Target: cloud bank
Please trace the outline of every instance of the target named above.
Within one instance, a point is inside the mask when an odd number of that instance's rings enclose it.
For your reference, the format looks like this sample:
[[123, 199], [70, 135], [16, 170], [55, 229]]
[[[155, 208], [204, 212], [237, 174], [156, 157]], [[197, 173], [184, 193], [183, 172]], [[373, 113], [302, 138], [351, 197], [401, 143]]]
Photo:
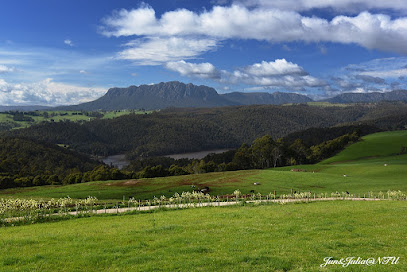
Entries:
[[48, 79], [34, 83], [24, 83], [14, 84], [6, 82], [4, 79], [0, 79], [0, 105], [45, 105], [49, 106], [77, 104], [90, 101], [95, 99], [106, 93], [107, 90], [102, 88], [95, 88], [76, 86], [55, 82], [49, 78]]
[[264, 61], [260, 63], [256, 63], [249, 66], [240, 68], [233, 71], [219, 70], [209, 63], [189, 63], [184, 61], [172, 62], [166, 64], [165, 67], [170, 70], [177, 72], [184, 76], [196, 77], [215, 80], [221, 83], [232, 84], [244, 84], [254, 86], [286, 88], [293, 90], [299, 90], [305, 87], [320, 87], [328, 85], [324, 81], [311, 76], [300, 66], [284, 59], [276, 59], [278, 60], [268, 62]]
[[233, 2], [239, 4], [249, 7], [253, 7], [276, 8], [284, 10], [288, 10], [303, 11], [314, 9], [323, 9], [330, 8], [336, 11], [349, 12], [353, 13], [367, 10], [378, 9], [389, 9], [397, 11], [407, 12], [407, 2], [403, 0], [387, 0], [383, 1], [361, 0], [272, 0], [274, 1], [266, 0], [237, 0]]
[[118, 54], [118, 58], [121, 59], [131, 60], [140, 65], [158, 65], [166, 62], [184, 59], [192, 58], [203, 53], [204, 52], [209, 51], [215, 48], [218, 42], [212, 39], [197, 39], [173, 37], [151, 37], [140, 40], [134, 40], [124, 45], [129, 48], [122, 51]]
[[[216, 6], [211, 10], [198, 13], [183, 9], [166, 12], [158, 18], [153, 8], [144, 4], [141, 8], [129, 10], [123, 9], [115, 12], [103, 20], [102, 34], [109, 37], [136, 36], [144, 38], [128, 44], [129, 48], [119, 53], [120, 57], [124, 59], [158, 62], [167, 61], [171, 56], [175, 61], [195, 56], [212, 49], [222, 40], [231, 39], [249, 39], [274, 43], [299, 41], [316, 43], [323, 42], [331, 42], [345, 44], [356, 44], [368, 49], [375, 49], [403, 54], [407, 54], [407, 17], [402, 17], [395, 19], [383, 14], [373, 14], [366, 11], [354, 16], [339, 15], [329, 20], [317, 17], [308, 17], [294, 11], [260, 7], [250, 9], [241, 5], [234, 5], [226, 7]], [[181, 49], [181, 53], [177, 54], [175, 48]], [[280, 3], [284, 1], [272, 1]]]

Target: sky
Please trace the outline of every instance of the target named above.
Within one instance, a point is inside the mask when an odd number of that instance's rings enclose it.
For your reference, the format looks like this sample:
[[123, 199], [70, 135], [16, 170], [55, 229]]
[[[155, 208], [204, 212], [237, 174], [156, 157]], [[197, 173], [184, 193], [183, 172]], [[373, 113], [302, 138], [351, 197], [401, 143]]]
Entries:
[[387, 92], [399, 89], [407, 89], [407, 0], [270, 0], [157, 0], [147, 1], [123, 0], [14, 0], [0, 2], [0, 105], [45, 105], [50, 106], [76, 104], [93, 100], [105, 94], [109, 88], [174, 81], [214, 87], [219, 93], [234, 92], [291, 92], [307, 95], [314, 99], [323, 99], [347, 92], [361, 93], [376, 92]]

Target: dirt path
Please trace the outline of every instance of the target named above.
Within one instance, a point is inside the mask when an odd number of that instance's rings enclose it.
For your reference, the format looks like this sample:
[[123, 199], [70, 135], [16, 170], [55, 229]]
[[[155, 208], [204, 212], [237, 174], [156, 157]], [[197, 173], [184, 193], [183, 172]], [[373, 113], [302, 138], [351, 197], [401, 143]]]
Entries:
[[[229, 206], [236, 205], [241, 202], [231, 201], [226, 202], [205, 202], [199, 203], [177, 204], [149, 206], [134, 207], [126, 208], [114, 208], [94, 210], [92, 213], [95, 214], [107, 214], [122, 213], [134, 211], [146, 211], [163, 208], [171, 209], [182, 208], [191, 208], [208, 207]], [[354, 201], [378, 201], [383, 199], [373, 198], [318, 198], [314, 199], [310, 198], [308, 199], [283, 199], [261, 200], [247, 200], [246, 203], [253, 203], [258, 202], [265, 203], [269, 202], [274, 203], [281, 203], [304, 202], [327, 201], [343, 200]], [[77, 215], [83, 212], [79, 211], [74, 211], [72, 212], [68, 212], [68, 214], [73, 215]]]
[[[230, 201], [224, 202], [211, 202], [176, 204], [159, 205], [151, 206], [130, 207], [124, 208], [113, 208], [93, 210], [77, 211], [73, 211], [60, 214], [56, 213], [45, 216], [72, 215], [74, 216], [82, 214], [115, 214], [136, 211], [148, 211], [162, 208], [171, 209], [175, 209], [207, 207], [216, 207], [237, 205], [242, 202]], [[305, 202], [328, 201], [348, 200], [349, 201], [379, 201], [384, 199], [372, 198], [329, 198], [323, 198], [281, 199], [259, 200], [247, 200], [244, 202], [251, 203], [257, 203], [255, 202], [266, 203], [268, 202], [273, 203], [282, 203]], [[24, 220], [24, 217], [14, 217], [2, 219], [8, 222]]]

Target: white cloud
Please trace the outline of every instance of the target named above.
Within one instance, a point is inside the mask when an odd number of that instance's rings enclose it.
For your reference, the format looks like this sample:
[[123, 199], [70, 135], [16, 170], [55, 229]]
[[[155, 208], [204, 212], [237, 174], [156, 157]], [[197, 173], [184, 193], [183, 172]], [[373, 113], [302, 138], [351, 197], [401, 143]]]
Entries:
[[326, 82], [309, 75], [302, 67], [295, 63], [289, 62], [284, 59], [277, 59], [277, 60], [268, 62], [264, 61], [260, 63], [256, 63], [245, 68], [233, 71], [232, 73], [224, 72], [224, 80], [234, 83], [244, 83], [250, 85], [255, 85], [259, 86], [301, 89], [305, 87], [318, 87], [327, 86]]
[[0, 65], [0, 74], [3, 73], [14, 72], [15, 70], [15, 68], [8, 67], [4, 65]]
[[73, 47], [74, 45], [72, 41], [68, 39], [64, 40], [64, 43], [69, 46]]
[[89, 73], [85, 70], [80, 70], [79, 73], [82, 74], [87, 74]]
[[210, 63], [201, 63], [197, 64], [193, 63], [188, 63], [183, 60], [182, 61], [174, 62], [169, 62], [164, 65], [164, 67], [170, 70], [175, 71], [179, 73], [184, 76], [192, 76], [202, 78], [207, 78], [216, 79], [220, 78], [220, 73], [215, 67], [215, 66]]
[[228, 80], [233, 83], [240, 83], [242, 82], [249, 85], [255, 85], [276, 87], [287, 88], [292, 88], [317, 87], [321, 87], [327, 85], [325, 81], [316, 78], [309, 75], [304, 76], [296, 75], [287, 75], [275, 77], [260, 77], [247, 74], [243, 73], [239, 71], [236, 71], [232, 74], [231, 74]]
[[357, 12], [374, 9], [391, 9], [395, 11], [407, 11], [407, 2], [403, 0], [387, 0], [383, 1], [363, 0], [272, 0], [274, 1], [266, 0], [235, 0], [234, 2], [250, 7], [276, 8], [285, 10], [289, 10], [304, 11], [317, 8], [330, 8], [338, 11], [353, 12]]
[[224, 70], [219, 71], [211, 63], [202, 63], [200, 64], [190, 63], [183, 61], [166, 63], [165, 67], [170, 70], [178, 72], [182, 75], [213, 79], [221, 83], [234, 84], [243, 84], [256, 86], [276, 87], [294, 89], [301, 89], [305, 87], [318, 87], [327, 86], [326, 82], [311, 76], [301, 67], [296, 64], [289, 62], [284, 59], [277, 59], [276, 61], [256, 63], [250, 66], [235, 70], [231, 72]]
[[346, 66], [343, 70], [345, 74], [355, 78], [363, 79], [361, 77], [368, 79], [371, 77], [370, 80], [379, 82], [381, 78], [382, 79], [393, 79], [407, 76], [407, 57], [393, 57], [387, 58], [376, 59], [358, 64], [353, 64]]
[[396, 78], [403, 77], [407, 76], [407, 68], [403, 68], [401, 69], [386, 70], [378, 71], [368, 71], [360, 73], [360, 75], [383, 78]]
[[218, 43], [213, 39], [194, 39], [190, 38], [168, 37], [163, 38], [155, 37], [151, 37], [151, 38], [135, 40], [125, 45], [125, 46], [129, 47], [119, 53], [118, 58], [135, 61], [138, 65], [158, 65], [165, 62], [176, 61], [182, 59], [192, 58], [202, 53], [214, 49]]
[[51, 106], [76, 104], [91, 101], [105, 94], [107, 90], [102, 88], [96, 88], [77, 86], [54, 82], [49, 78], [42, 81], [34, 83], [21, 83], [17, 84], [9, 83], [2, 79], [0, 79], [0, 104], [5, 105], [46, 105]]
[[[160, 18], [156, 18], [154, 9], [148, 6], [144, 6], [133, 10], [120, 10], [104, 20], [105, 26], [102, 33], [107, 36], [122, 36], [177, 37], [188, 37], [195, 40], [197, 36], [210, 38], [210, 40], [239, 39], [248, 39], [263, 40], [271, 42], [289, 42], [294, 41], [317, 42], [335, 42], [347, 44], [353, 43], [371, 49], [376, 49], [407, 54], [407, 17], [393, 19], [389, 16], [381, 14], [372, 14], [368, 12], [363, 12], [354, 17], [344, 16], [336, 16], [331, 21], [321, 18], [303, 16], [296, 12], [284, 10], [259, 8], [251, 9], [238, 5], [233, 5], [229, 7], [216, 6], [210, 11], [205, 11], [199, 14], [188, 10], [182, 9], [164, 13]], [[204, 48], [197, 52], [202, 53]]]
[[284, 59], [277, 59], [274, 61], [269, 62], [263, 61], [260, 63], [256, 63], [252, 65], [245, 68], [244, 71], [249, 74], [256, 76], [266, 76], [287, 75], [292, 74], [305, 75], [307, 74], [303, 68], [291, 62], [288, 62]]
[[351, 90], [347, 92], [356, 93], [367, 93], [378, 92], [383, 93], [388, 92], [393, 90], [389, 89], [384, 89], [370, 88], [370, 89], [366, 87], [360, 87], [356, 88], [352, 90]]

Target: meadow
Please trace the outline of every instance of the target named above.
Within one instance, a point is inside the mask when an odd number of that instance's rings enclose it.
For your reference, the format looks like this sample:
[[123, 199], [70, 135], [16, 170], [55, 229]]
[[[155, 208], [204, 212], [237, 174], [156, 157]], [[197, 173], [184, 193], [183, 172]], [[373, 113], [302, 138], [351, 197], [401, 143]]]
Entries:
[[[165, 211], [156, 211], [149, 213], [91, 217], [72, 220], [4, 228], [0, 228], [0, 271], [345, 271], [405, 271], [407, 253], [407, 206], [405, 201], [339, 201], [278, 205], [280, 204], [218, 207]], [[360, 257], [365, 259], [386, 256], [400, 257], [399, 263], [392, 265], [353, 265], [345, 269], [339, 265], [329, 265], [325, 268], [320, 267], [325, 257], [345, 258], [351, 256]]]
[[[0, 112], [0, 123], [4, 123], [11, 122], [17, 126], [14, 128], [25, 128], [38, 123], [43, 122], [57, 122], [69, 120], [69, 121], [76, 122], [91, 121], [97, 117], [90, 115], [89, 117], [80, 111], [35, 111], [36, 115], [28, 114], [24, 114], [25, 117], [29, 117], [33, 119], [32, 121], [17, 121], [13, 120], [13, 115], [9, 113], [5, 112]], [[152, 111], [122, 110], [120, 111], [116, 111], [100, 112], [100, 118], [105, 119], [110, 119], [130, 114], [130, 113], [141, 114], [149, 113]]]
[[[0, 271], [221, 271], [405, 271], [407, 254], [407, 202], [390, 200], [367, 201], [336, 200], [304, 203], [269, 204], [245, 203], [237, 206], [160, 210], [75, 218], [71, 220], [62, 219], [49, 222], [0, 227]], [[318, 164], [278, 168], [274, 169], [224, 172], [150, 179], [93, 182], [63, 186], [46, 186], [0, 190], [0, 198], [25, 198], [46, 199], [70, 196], [74, 199], [95, 196], [101, 201], [114, 203], [130, 196], [141, 199], [164, 195], [170, 196], [177, 192], [195, 190], [199, 187], [210, 186], [211, 195], [232, 194], [237, 188], [244, 194], [254, 191], [266, 194], [276, 191], [277, 195], [290, 193], [292, 189], [298, 192], [310, 191], [315, 193], [348, 192], [355, 195], [392, 190], [407, 191], [407, 154], [399, 154], [403, 145], [407, 145], [407, 131], [396, 131], [369, 135], [333, 157]], [[352, 265], [346, 268], [331, 264], [321, 268], [325, 257], [331, 257], [335, 260], [348, 257], [377, 258], [387, 256], [399, 257], [398, 264]]]
[[245, 195], [252, 191], [267, 194], [275, 191], [277, 195], [292, 193], [290, 191], [319, 193], [344, 192], [362, 196], [371, 191], [377, 193], [381, 191], [396, 190], [407, 191], [407, 166], [407, 154], [399, 154], [402, 146], [407, 146], [407, 131], [394, 131], [373, 134], [363, 137], [361, 141], [351, 145], [334, 157], [314, 165], [303, 165], [263, 170], [253, 170], [209, 173], [203, 174], [134, 180], [102, 181], [77, 184], [65, 186], [46, 186], [10, 189], [0, 191], [0, 197], [43, 198], [60, 198], [68, 196], [72, 198], [85, 198], [89, 196], [95, 196], [100, 200], [113, 202], [131, 197], [138, 199], [151, 199], [155, 196], [171, 196], [176, 192], [191, 191], [208, 186], [212, 195], [221, 195], [230, 194], [238, 188]]

